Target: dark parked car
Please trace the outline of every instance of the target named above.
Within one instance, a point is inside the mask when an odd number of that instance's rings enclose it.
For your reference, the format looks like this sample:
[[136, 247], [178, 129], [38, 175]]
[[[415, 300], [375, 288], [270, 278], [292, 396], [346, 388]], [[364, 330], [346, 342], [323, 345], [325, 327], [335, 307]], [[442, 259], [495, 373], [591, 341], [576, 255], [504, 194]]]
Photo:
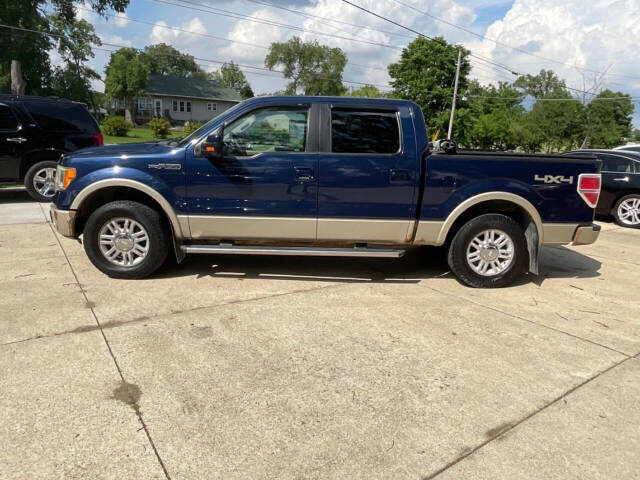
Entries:
[[103, 145], [103, 138], [97, 123], [83, 104], [62, 99], [31, 96], [0, 95], [0, 183], [14, 183], [23, 181], [28, 192], [37, 201], [51, 201], [55, 192], [55, 175], [57, 162], [62, 154], [91, 146]]
[[614, 150], [592, 149], [569, 152], [566, 155], [583, 155], [587, 152], [595, 154], [603, 163], [601, 172], [602, 176], [602, 183], [601, 194], [596, 209], [596, 214], [612, 216], [618, 224], [625, 227], [640, 228], [640, 153], [629, 150], [618, 149]]

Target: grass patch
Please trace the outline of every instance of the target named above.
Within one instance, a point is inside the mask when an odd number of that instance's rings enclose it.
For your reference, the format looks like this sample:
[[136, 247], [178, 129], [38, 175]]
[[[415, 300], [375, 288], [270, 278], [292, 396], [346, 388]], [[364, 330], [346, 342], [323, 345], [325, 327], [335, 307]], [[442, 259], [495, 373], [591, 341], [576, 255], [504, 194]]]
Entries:
[[[135, 143], [144, 142], [159, 141], [159, 139], [154, 138], [152, 130], [149, 128], [132, 128], [128, 133], [126, 137], [121, 137], [104, 135], [104, 144], [116, 144]], [[165, 140], [176, 140], [183, 137], [184, 133], [180, 131], [175, 131], [171, 130]]]

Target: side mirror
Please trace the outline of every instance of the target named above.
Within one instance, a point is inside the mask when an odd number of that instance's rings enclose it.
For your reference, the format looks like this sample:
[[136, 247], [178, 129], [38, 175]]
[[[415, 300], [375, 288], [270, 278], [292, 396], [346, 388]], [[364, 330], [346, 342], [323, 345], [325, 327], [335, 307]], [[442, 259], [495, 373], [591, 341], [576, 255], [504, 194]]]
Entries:
[[211, 159], [215, 159], [222, 158], [222, 153], [223, 148], [222, 135], [221, 133], [213, 133], [207, 137], [204, 141], [199, 144], [199, 156]]

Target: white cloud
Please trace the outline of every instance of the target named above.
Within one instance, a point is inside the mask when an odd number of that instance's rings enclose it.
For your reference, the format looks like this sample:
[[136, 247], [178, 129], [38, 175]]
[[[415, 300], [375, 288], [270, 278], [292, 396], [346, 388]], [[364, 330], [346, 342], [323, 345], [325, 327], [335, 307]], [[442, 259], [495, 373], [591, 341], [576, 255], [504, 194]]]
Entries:
[[109, 48], [114, 47], [112, 48], [125, 47], [133, 47], [133, 43], [129, 40], [125, 39], [118, 35], [108, 34], [100, 34], [100, 37], [104, 45]]
[[[585, 75], [588, 88], [595, 74], [584, 69], [603, 71], [607, 69], [612, 73], [640, 78], [640, 64], [629, 61], [630, 52], [636, 51], [640, 45], [640, 18], [637, 13], [640, 9], [640, 0], [590, 0], [588, 4], [581, 0], [516, 0], [504, 18], [491, 24], [486, 33], [486, 37], [534, 53], [536, 57], [498, 45], [488, 40], [468, 42], [467, 46], [475, 53], [512, 67], [518, 72], [535, 74], [542, 68], [551, 69], [567, 80], [569, 87], [583, 88], [581, 71]], [[640, 88], [640, 81], [615, 75], [608, 75], [603, 87], [615, 90], [631, 91]], [[485, 72], [481, 75], [488, 80], [500, 80], [503, 74], [492, 74]], [[547, 61], [538, 57], [546, 57], [569, 65]], [[492, 68], [485, 65], [483, 69]]]
[[[229, 43], [224, 47], [220, 49], [220, 53], [224, 56], [237, 62], [253, 62], [262, 63], [267, 53], [267, 49], [260, 46], [268, 47], [271, 43], [285, 40], [286, 30], [278, 27], [262, 24], [247, 20], [239, 20], [226, 37], [238, 43]], [[273, 10], [262, 9], [251, 13], [251, 16], [267, 20], [283, 23], [283, 18], [272, 11]]]
[[203, 34], [208, 33], [200, 18], [196, 17], [191, 20], [182, 24], [179, 28], [180, 30], [169, 28], [165, 21], [160, 21], [156, 22], [149, 37], [149, 43], [165, 43], [177, 47], [183, 47], [198, 42], [202, 42], [202, 37], [199, 35], [194, 35], [190, 33]]
[[130, 22], [128, 15], [124, 11], [123, 13], [119, 13], [115, 18], [114, 22], [116, 26], [116, 27], [123, 28], [127, 26]]
[[92, 6], [89, 2], [85, 1], [81, 8], [75, 8], [76, 17], [80, 20], [84, 20], [89, 23], [93, 23], [97, 17], [97, 14], [93, 11]]

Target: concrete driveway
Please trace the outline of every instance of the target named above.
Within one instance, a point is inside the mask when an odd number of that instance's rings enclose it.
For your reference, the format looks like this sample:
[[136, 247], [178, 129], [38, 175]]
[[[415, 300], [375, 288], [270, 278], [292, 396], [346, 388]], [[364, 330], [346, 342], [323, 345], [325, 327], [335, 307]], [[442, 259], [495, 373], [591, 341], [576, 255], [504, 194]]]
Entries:
[[607, 223], [598, 243], [588, 247], [543, 249], [541, 276], [503, 290], [476, 290], [463, 287], [448, 272], [440, 249], [426, 249], [397, 261], [278, 257], [192, 256], [179, 266], [169, 266], [151, 279], [140, 281], [111, 280], [92, 267], [79, 243], [57, 236], [46, 219], [47, 206], [29, 202], [24, 191], [0, 191], [0, 479], [389, 479], [640, 478], [640, 296], [640, 233]]

